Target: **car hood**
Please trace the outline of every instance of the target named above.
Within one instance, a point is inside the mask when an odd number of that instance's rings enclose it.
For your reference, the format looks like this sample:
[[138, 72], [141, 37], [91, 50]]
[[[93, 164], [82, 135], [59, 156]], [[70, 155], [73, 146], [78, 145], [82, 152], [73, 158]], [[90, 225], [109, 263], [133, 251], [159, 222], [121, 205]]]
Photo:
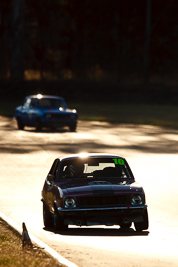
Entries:
[[107, 181], [103, 180], [83, 181], [75, 180], [75, 182], [73, 181], [69, 181], [61, 185], [60, 186], [60, 187], [63, 191], [64, 195], [80, 196], [81, 195], [98, 195], [103, 194], [107, 195], [122, 193], [130, 193], [132, 194], [138, 192], [142, 192], [143, 190], [141, 186], [133, 180], [129, 181]]

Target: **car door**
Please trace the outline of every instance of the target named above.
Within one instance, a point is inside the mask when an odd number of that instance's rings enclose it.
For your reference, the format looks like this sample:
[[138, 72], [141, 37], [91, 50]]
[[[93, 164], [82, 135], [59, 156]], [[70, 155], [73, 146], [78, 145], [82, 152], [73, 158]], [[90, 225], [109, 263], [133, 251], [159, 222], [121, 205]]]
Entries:
[[[48, 175], [49, 179], [47, 177], [47, 182], [48, 186], [47, 187], [47, 204], [49, 208], [49, 211], [53, 213], [54, 213], [54, 202], [56, 198], [56, 184], [57, 174], [60, 160], [58, 159], [57, 158], [54, 162]], [[50, 179], [53, 178], [52, 180]]]
[[28, 112], [29, 122], [31, 126], [34, 126], [35, 124], [37, 112], [36, 108], [35, 104], [36, 106], [36, 100], [35, 98], [31, 98], [31, 102], [29, 104], [29, 108]]
[[21, 118], [24, 124], [27, 125], [31, 125], [32, 118], [31, 113], [32, 109], [31, 111], [31, 98], [26, 98], [26, 99], [23, 104], [22, 107], [21, 113], [22, 112]]

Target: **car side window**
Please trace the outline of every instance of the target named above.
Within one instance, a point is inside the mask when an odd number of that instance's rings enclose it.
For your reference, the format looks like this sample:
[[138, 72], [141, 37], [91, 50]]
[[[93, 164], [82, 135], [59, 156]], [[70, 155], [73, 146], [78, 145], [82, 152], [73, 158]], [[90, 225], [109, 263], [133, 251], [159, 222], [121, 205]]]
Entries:
[[31, 99], [30, 108], [34, 108], [35, 106], [35, 99], [33, 98]]
[[59, 161], [60, 163], [59, 159], [56, 159], [53, 164], [50, 170], [49, 174], [54, 175], [54, 181], [56, 182], [58, 177], [58, 173]]
[[24, 102], [23, 107], [24, 108], [30, 108], [31, 99], [29, 98]]

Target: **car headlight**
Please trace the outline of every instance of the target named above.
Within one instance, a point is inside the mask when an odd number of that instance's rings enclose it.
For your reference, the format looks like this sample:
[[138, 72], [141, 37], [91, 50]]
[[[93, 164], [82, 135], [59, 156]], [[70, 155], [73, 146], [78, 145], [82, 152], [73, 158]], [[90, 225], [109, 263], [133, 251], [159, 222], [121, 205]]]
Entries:
[[74, 198], [70, 197], [71, 198], [67, 198], [64, 200], [64, 204], [65, 208], [75, 208], [76, 206], [76, 202]]
[[143, 204], [143, 201], [141, 195], [136, 194], [136, 196], [135, 194], [132, 198], [131, 204], [134, 205], [139, 205]]

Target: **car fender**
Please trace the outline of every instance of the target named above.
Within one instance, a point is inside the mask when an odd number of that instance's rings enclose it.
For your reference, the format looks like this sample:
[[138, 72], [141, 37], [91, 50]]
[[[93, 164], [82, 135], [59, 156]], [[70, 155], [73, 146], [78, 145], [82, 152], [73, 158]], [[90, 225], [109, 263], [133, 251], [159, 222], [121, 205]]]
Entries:
[[54, 192], [55, 197], [54, 202], [54, 210], [56, 208], [57, 209], [63, 204], [61, 203], [63, 199], [63, 192], [61, 188], [56, 186], [54, 188], [55, 194]]
[[43, 197], [41, 199], [42, 203], [46, 204], [45, 203], [45, 201]]
[[58, 203], [55, 199], [54, 204], [54, 211], [57, 211], [59, 207]]

